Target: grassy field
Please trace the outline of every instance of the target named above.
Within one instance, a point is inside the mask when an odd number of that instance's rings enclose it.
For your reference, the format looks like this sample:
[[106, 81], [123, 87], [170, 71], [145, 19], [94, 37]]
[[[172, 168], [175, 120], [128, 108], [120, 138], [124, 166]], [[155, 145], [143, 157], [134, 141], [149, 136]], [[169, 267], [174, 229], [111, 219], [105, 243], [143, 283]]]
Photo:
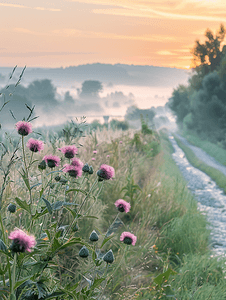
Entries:
[[[209, 245], [209, 232], [206, 228], [207, 223], [205, 218], [197, 209], [197, 205], [171, 156], [173, 150], [166, 133], [158, 134], [152, 131], [119, 130], [115, 131], [104, 129], [89, 134], [85, 137], [78, 136], [70, 139], [70, 135], [59, 138], [46, 135], [44, 151], [32, 154], [26, 147], [24, 155], [21, 146], [18, 151], [18, 162], [12, 165], [7, 176], [9, 180], [5, 181], [7, 166], [14, 146], [7, 140], [9, 150], [2, 158], [3, 178], [0, 185], [5, 189], [2, 194], [0, 257], [0, 295], [4, 299], [79, 299], [179, 299], [224, 299], [226, 295], [226, 282], [224, 276], [224, 261], [211, 256]], [[62, 166], [69, 161], [57, 149], [69, 144], [78, 147], [77, 157], [83, 162], [93, 166], [93, 174], [85, 174], [75, 179], [62, 172]], [[10, 252], [10, 241], [7, 236], [16, 227], [24, 230], [34, 235], [38, 243], [31, 253], [21, 253], [13, 256]], [[37, 167], [45, 155], [50, 154], [61, 156], [60, 166], [51, 171], [50, 169], [41, 170]], [[116, 171], [113, 180], [97, 181], [96, 173], [102, 164], [110, 165]], [[119, 238], [123, 232], [130, 232], [138, 238], [135, 246], [122, 243]], [[123, 199], [131, 204], [129, 213], [119, 213], [114, 204], [117, 199]], [[34, 161], [29, 170], [29, 185], [20, 173], [24, 164], [24, 156], [27, 162]], [[104, 263], [103, 256], [111, 249], [115, 257], [113, 263]], [[82, 246], [86, 246], [90, 253], [89, 257], [83, 258], [78, 254]], [[89, 237], [93, 229], [98, 233], [99, 239], [96, 243], [90, 242]], [[7, 208], [10, 203], [16, 205], [16, 213], [10, 213]], [[57, 174], [66, 179], [66, 183], [54, 180]], [[68, 226], [77, 225], [76, 230], [67, 232]], [[18, 295], [24, 295], [22, 289], [26, 291], [26, 297]]]

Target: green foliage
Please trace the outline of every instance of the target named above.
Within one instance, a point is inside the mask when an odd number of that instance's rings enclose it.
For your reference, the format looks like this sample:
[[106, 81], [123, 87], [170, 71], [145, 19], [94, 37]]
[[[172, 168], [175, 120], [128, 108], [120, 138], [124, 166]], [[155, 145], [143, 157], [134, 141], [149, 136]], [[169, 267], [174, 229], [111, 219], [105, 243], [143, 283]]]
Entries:
[[197, 73], [202, 73], [202, 75], [206, 75], [210, 72], [212, 72], [218, 68], [222, 59], [222, 57], [225, 53], [226, 51], [226, 47], [221, 48], [221, 44], [223, 41], [225, 36], [226, 30], [223, 24], [221, 24], [219, 29], [215, 37], [210, 29], [206, 29], [205, 36], [207, 40], [203, 44], [198, 41], [200, 40], [196, 40], [195, 45], [192, 51], [193, 57], [193, 63], [196, 69], [195, 69]]
[[132, 106], [128, 108], [126, 112], [125, 119], [132, 120], [136, 120], [140, 119], [140, 116], [141, 114], [145, 116], [151, 122], [152, 122], [155, 115], [155, 113], [153, 109], [139, 109], [139, 108], [135, 106]]
[[114, 130], [118, 130], [122, 129], [124, 131], [129, 129], [129, 123], [126, 121], [119, 121], [115, 119], [111, 120], [110, 124], [110, 128], [112, 128]]

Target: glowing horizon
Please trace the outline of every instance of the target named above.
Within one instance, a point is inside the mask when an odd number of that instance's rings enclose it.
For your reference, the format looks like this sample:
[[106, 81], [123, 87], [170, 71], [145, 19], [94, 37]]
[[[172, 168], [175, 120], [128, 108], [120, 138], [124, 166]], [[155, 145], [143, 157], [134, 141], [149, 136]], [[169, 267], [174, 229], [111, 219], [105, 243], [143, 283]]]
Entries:
[[15, 65], [31, 67], [64, 67], [94, 63], [148, 65], [188, 69], [191, 65], [192, 56], [190, 52], [197, 39], [203, 41], [205, 32], [208, 27], [215, 34], [219, 29], [221, 23], [226, 24], [226, 8], [224, 0], [145, 0], [141, 1], [121, 0], [57, 0], [53, 2], [23, 0], [16, 4], [10, 0], [5, 3], [0, 1], [0, 8], [2, 13], [0, 30], [2, 38], [0, 52], [2, 67], [11, 67]]

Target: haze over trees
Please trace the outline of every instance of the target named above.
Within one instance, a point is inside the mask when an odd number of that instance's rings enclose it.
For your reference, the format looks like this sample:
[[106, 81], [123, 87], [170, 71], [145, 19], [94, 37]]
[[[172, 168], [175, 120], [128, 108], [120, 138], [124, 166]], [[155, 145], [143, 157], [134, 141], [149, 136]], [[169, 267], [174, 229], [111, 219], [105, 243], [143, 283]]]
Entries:
[[183, 85], [179, 85], [177, 89], [174, 89], [172, 96], [169, 100], [169, 107], [175, 114], [177, 118], [177, 122], [180, 128], [187, 132], [193, 132], [202, 138], [226, 147], [226, 47], [223, 43], [225, 36], [226, 30], [222, 23], [219, 29], [215, 36], [210, 29], [207, 29], [205, 34], [206, 40], [203, 44], [197, 40], [192, 51], [194, 68], [193, 69], [193, 74], [189, 80], [189, 84], [187, 86]]

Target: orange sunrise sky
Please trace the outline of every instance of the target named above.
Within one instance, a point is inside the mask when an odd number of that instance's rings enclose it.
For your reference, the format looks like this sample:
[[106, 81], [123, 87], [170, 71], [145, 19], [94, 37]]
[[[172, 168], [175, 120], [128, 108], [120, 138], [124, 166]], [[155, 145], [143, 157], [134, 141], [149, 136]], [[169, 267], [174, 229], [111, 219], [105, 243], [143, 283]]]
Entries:
[[215, 34], [221, 23], [226, 24], [226, 5], [225, 0], [140, 0], [51, 0], [32, 0], [4, 1], [0, 0], [1, 43], [0, 50], [1, 67], [8, 66], [46, 67], [48, 68], [73, 66], [95, 62], [114, 64], [118, 63], [140, 65], [148, 65], [183, 68], [190, 68], [192, 56], [189, 51], [194, 47], [195, 40], [205, 41], [204, 34], [207, 28], [211, 29]]

